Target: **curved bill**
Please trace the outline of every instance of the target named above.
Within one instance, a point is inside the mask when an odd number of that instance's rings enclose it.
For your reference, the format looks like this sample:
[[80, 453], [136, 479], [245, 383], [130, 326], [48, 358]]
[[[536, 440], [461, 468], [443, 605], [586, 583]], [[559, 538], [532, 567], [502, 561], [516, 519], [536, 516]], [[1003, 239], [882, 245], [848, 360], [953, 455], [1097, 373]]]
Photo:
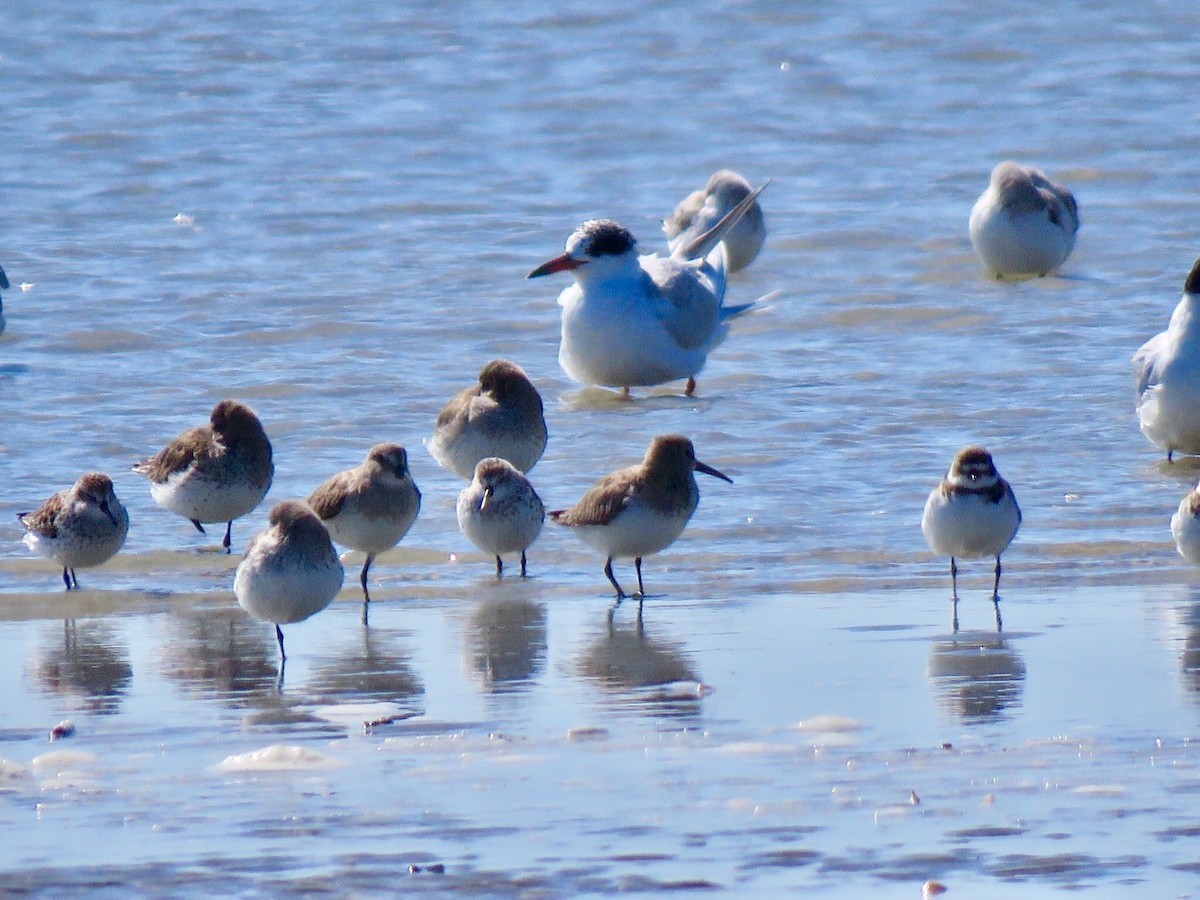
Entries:
[[733, 483], [732, 479], [714, 468], [696, 459], [694, 466], [695, 470], [724, 480], [729, 483]]
[[586, 264], [586, 260], [578, 260], [573, 258], [565, 253], [546, 262], [529, 273], [526, 277], [530, 279], [562, 271], [568, 271]]

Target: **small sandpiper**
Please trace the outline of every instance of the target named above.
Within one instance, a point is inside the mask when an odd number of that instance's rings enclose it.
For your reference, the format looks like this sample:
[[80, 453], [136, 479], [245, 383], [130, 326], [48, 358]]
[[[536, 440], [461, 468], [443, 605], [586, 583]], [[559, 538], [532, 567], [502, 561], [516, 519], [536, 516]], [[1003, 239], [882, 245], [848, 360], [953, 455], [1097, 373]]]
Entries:
[[34, 512], [17, 514], [27, 532], [22, 541], [32, 550], [63, 565], [63, 580], [68, 590], [78, 589], [75, 569], [99, 566], [113, 557], [123, 545], [128, 531], [129, 519], [127, 511], [115, 495], [113, 483], [107, 475], [97, 472], [84, 474], [72, 487], [54, 494]]
[[276, 504], [269, 514], [268, 527], [251, 540], [235, 574], [234, 591], [240, 605], [254, 617], [274, 624], [282, 662], [286, 660], [281, 625], [300, 622], [325, 609], [343, 585], [344, 570], [325, 526], [313, 511], [302, 501], [288, 500]]
[[365, 602], [369, 602], [368, 571], [377, 554], [390, 550], [406, 535], [417, 517], [420, 508], [421, 494], [410, 475], [405, 447], [392, 443], [380, 443], [371, 448], [362, 464], [334, 475], [315, 490], [308, 499], [308, 503], [327, 528], [333, 541], [367, 554], [360, 577]]
[[1189, 562], [1200, 565], [1200, 484], [1189, 492], [1181, 501], [1177, 510], [1171, 518], [1171, 531], [1179, 553]]
[[[662, 222], [670, 249], [687, 244], [713, 227], [752, 192], [751, 184], [736, 171], [722, 169], [713, 174], [703, 190], [695, 191], [678, 204], [672, 215]], [[763, 246], [767, 234], [762, 208], [755, 202], [736, 225], [722, 238], [727, 257], [728, 272], [733, 273], [744, 269], [754, 261]]]
[[922, 530], [929, 546], [936, 552], [950, 557], [954, 611], [954, 631], [958, 630], [957, 603], [957, 559], [995, 558], [993, 596], [998, 631], [1002, 626], [999, 605], [998, 587], [1001, 575], [1000, 557], [1017, 533], [1022, 517], [1011, 487], [999, 474], [988, 451], [972, 445], [960, 451], [955, 457], [948, 473], [929, 495], [922, 518]]
[[460, 493], [457, 503], [457, 516], [460, 529], [467, 538], [480, 549], [495, 555], [497, 577], [503, 574], [502, 554], [520, 551], [521, 577], [526, 576], [526, 551], [540, 534], [545, 516], [543, 503], [528, 479], [504, 458], [488, 457], [476, 464], [472, 482]]
[[443, 409], [437, 420], [435, 433], [426, 445], [439, 464], [465, 479], [473, 478], [477, 463], [486, 457], [499, 457], [507, 460], [521, 472], [529, 472], [541, 457], [547, 442], [547, 432], [541, 396], [522, 369], [508, 360], [497, 359], [488, 363], [480, 373], [478, 384], [462, 390]]
[[618, 601], [627, 596], [612, 573], [613, 558], [634, 558], [638, 581], [638, 597], [644, 597], [641, 567], [643, 557], [662, 551], [678, 538], [697, 507], [700, 494], [693, 473], [699, 471], [732, 483], [726, 475], [696, 459], [692, 442], [681, 434], [654, 437], [641, 464], [618, 470], [604, 477], [571, 508], [550, 512], [553, 521], [571, 528], [583, 542], [606, 555], [605, 574], [616, 590]]
[[254, 510], [269, 490], [274, 472], [272, 448], [258, 417], [249, 407], [235, 400], [222, 400], [212, 409], [210, 424], [186, 430], [156, 455], [134, 466], [132, 470], [150, 478], [152, 498], [161, 506], [188, 519], [203, 534], [203, 523], [227, 522], [227, 528], [221, 545], [230, 553], [232, 521]]
[[975, 203], [969, 218], [969, 235], [977, 254], [987, 268], [997, 276], [1044, 275], [1064, 262], [1072, 250], [1080, 223], [1076, 201], [1068, 189], [1051, 181], [1039, 170], [1006, 160], [993, 168], [988, 187]]
[[1154, 444], [1166, 450], [1170, 462], [1175, 451], [1190, 455], [1200, 454], [1200, 259], [1196, 259], [1186, 279], [1182, 297], [1171, 316], [1168, 328], [1145, 343], [1133, 357], [1133, 372], [1137, 399], [1136, 404], [1141, 430]]

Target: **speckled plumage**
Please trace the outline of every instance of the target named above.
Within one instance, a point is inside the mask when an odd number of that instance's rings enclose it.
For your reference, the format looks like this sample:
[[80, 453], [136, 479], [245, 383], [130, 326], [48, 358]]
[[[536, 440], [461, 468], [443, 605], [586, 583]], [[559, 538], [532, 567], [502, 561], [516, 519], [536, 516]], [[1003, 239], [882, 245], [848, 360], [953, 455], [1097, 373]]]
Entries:
[[111, 479], [103, 473], [94, 472], [83, 475], [72, 487], [52, 495], [35, 511], [17, 515], [26, 532], [23, 541], [33, 550], [63, 565], [63, 578], [68, 590], [78, 587], [74, 569], [99, 566], [113, 557], [125, 542], [129, 523], [128, 513], [116, 496]]
[[502, 554], [520, 551], [521, 555], [521, 575], [526, 576], [526, 551], [540, 535], [545, 515], [543, 503], [529, 480], [506, 460], [493, 457], [481, 460], [476, 466], [472, 481], [460, 494], [457, 503], [457, 517], [460, 529], [475, 546], [495, 556], [498, 576], [503, 572]]

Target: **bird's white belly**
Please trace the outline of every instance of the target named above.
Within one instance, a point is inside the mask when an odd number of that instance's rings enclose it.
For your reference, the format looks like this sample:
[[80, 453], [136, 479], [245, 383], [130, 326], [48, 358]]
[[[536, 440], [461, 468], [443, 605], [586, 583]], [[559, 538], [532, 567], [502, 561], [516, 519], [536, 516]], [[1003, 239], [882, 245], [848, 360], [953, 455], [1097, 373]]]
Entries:
[[661, 551], [675, 541], [683, 531], [694, 509], [694, 504], [689, 508], [683, 508], [672, 514], [666, 514], [640, 504], [635, 504], [628, 507], [606, 525], [575, 526], [574, 530], [583, 542], [607, 556], [618, 558], [644, 557]]
[[384, 552], [395, 546], [407, 532], [415, 520], [418, 511], [414, 508], [411, 514], [402, 518], [395, 516], [369, 516], [357, 510], [344, 509], [331, 519], [323, 520], [334, 542], [359, 551], [372, 554]]
[[303, 562], [293, 562], [294, 558], [274, 561], [251, 557], [246, 559], [238, 566], [235, 577], [234, 591], [240, 605], [254, 617], [277, 624], [295, 623], [308, 618], [328, 606], [342, 586], [344, 574], [341, 564], [334, 559], [330, 565], [313, 566]]
[[1074, 232], [1070, 228], [1052, 223], [1044, 213], [1015, 215], [993, 203], [984, 204], [982, 199], [972, 211], [969, 224], [970, 238], [977, 252], [989, 269], [1004, 274], [1043, 274], [1053, 269], [1066, 259], [1074, 245]]
[[226, 522], [239, 518], [253, 510], [263, 498], [265, 491], [240, 478], [224, 480], [200, 477], [191, 469], [182, 475], [170, 477], [165, 483], [151, 483], [151, 494], [156, 503], [175, 514], [204, 523]]
[[1200, 564], [1200, 521], [1191, 515], [1189, 507], [1190, 498], [1185, 497], [1171, 520], [1171, 530], [1179, 553], [1188, 561], [1194, 564]]
[[922, 529], [931, 547], [940, 554], [965, 559], [999, 556], [1012, 540], [1019, 526], [1019, 515], [1016, 505], [1007, 497], [995, 504], [979, 496], [945, 498], [935, 491], [927, 502], [922, 520]]
[[1164, 368], [1160, 382], [1143, 393], [1138, 402], [1138, 414], [1142, 430], [1150, 440], [1162, 448], [1190, 454], [1200, 454], [1200, 367], [1176, 360]]
[[702, 369], [706, 358], [707, 344], [692, 350], [681, 348], [651, 310], [641, 305], [628, 304], [607, 308], [575, 300], [566, 303], [563, 310], [559, 362], [569, 376], [580, 383], [616, 387], [651, 386], [695, 375]]

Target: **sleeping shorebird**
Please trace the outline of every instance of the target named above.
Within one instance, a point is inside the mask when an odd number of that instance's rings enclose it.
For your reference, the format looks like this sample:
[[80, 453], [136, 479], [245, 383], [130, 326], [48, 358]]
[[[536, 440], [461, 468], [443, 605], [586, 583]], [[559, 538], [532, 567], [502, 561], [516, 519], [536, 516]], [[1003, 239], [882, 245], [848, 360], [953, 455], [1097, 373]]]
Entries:
[[268, 527], [251, 540], [235, 574], [234, 591], [240, 605], [254, 617], [274, 624], [282, 662], [286, 661], [281, 625], [300, 622], [325, 609], [343, 585], [344, 571], [326, 528], [314, 512], [304, 502], [289, 500], [278, 503], [269, 514]]
[[654, 437], [641, 464], [618, 470], [604, 477], [571, 508], [550, 512], [553, 522], [570, 527], [583, 542], [606, 555], [605, 574], [616, 590], [618, 601], [627, 596], [612, 573], [613, 558], [634, 558], [638, 581], [638, 597], [644, 597], [641, 567], [643, 557], [662, 551], [678, 538], [697, 507], [700, 494], [693, 473], [699, 471], [733, 483], [726, 475], [696, 459], [692, 442], [681, 434]]
[[957, 603], [957, 559], [995, 558], [993, 601], [996, 613], [997, 631], [1001, 629], [998, 589], [1001, 573], [1000, 556], [1016, 535], [1022, 516], [1011, 487], [999, 474], [989, 453], [984, 448], [972, 446], [961, 450], [955, 457], [948, 473], [930, 494], [924, 509], [921, 526], [929, 546], [936, 552], [950, 557], [954, 611], [954, 631], [958, 630]]
[[474, 476], [476, 464], [486, 457], [497, 457], [507, 460], [521, 472], [528, 472], [541, 457], [547, 442], [547, 432], [541, 396], [520, 367], [510, 361], [499, 359], [489, 362], [481, 371], [478, 384], [464, 389], [451, 399], [438, 417], [435, 433], [427, 443], [428, 449], [440, 465], [469, 480]]
[[172, 441], [156, 455], [134, 466], [132, 470], [150, 478], [152, 498], [161, 506], [190, 520], [201, 533], [205, 533], [202, 523], [227, 522], [227, 528], [221, 545], [230, 553], [232, 522], [256, 508], [270, 488], [274, 471], [271, 445], [257, 416], [249, 407], [235, 400], [222, 400], [213, 408], [209, 424], [190, 429]]
[[32, 550], [55, 561], [64, 567], [62, 575], [67, 590], [79, 589], [74, 569], [99, 566], [113, 557], [123, 545], [128, 531], [129, 518], [126, 510], [116, 496], [111, 479], [103, 473], [94, 472], [83, 475], [72, 487], [54, 494], [34, 512], [17, 514], [26, 532], [23, 541]]
[[1074, 197], [1066, 188], [1052, 182], [1037, 169], [1006, 160], [994, 167], [989, 185], [976, 202], [970, 214], [969, 231], [973, 246], [986, 267], [998, 276], [1044, 275], [1065, 261], [1073, 248], [1079, 224], [1078, 208]]
[[365, 603], [369, 603], [368, 571], [377, 554], [390, 550], [406, 535], [420, 512], [421, 495], [409, 472], [405, 447], [392, 443], [380, 443], [371, 448], [362, 464], [334, 475], [315, 490], [308, 499], [309, 505], [325, 525], [334, 541], [367, 554], [360, 576]]
[[[713, 227], [752, 191], [749, 182], [736, 172], [724, 168], [712, 175], [704, 189], [694, 192], [678, 204], [671, 216], [664, 220], [663, 227], [671, 251], [692, 241]], [[757, 257], [765, 241], [766, 229], [761, 207], [756, 201], [738, 223], [734, 225], [721, 241], [725, 248], [729, 273], [734, 273], [745, 269]]]
[[526, 551], [540, 534], [544, 520], [544, 505], [529, 480], [508, 461], [497, 457], [482, 459], [476, 466], [472, 482], [459, 494], [456, 511], [460, 530], [478, 548], [495, 556], [497, 577], [503, 574], [502, 554], [520, 551], [520, 575], [526, 577]]
[[1137, 397], [1136, 404], [1141, 430], [1156, 445], [1166, 450], [1170, 462], [1175, 451], [1190, 455], [1200, 454], [1200, 259], [1196, 259], [1187, 277], [1182, 296], [1171, 317], [1168, 328], [1145, 343], [1133, 357], [1133, 372]]
[[619, 387], [627, 399], [631, 387], [656, 385], [687, 377], [686, 396], [694, 394], [696, 374], [704, 367], [708, 353], [723, 341], [728, 332], [730, 320], [755, 305], [723, 306], [726, 283], [726, 252], [720, 241], [753, 205], [765, 185], [750, 194], [710, 230], [665, 258], [654, 254], [638, 256], [634, 235], [611, 219], [586, 221], [568, 237], [565, 253], [532, 270], [528, 279], [569, 270], [576, 282], [562, 291], [557, 302], [563, 307], [559, 362], [568, 375], [582, 384]]

